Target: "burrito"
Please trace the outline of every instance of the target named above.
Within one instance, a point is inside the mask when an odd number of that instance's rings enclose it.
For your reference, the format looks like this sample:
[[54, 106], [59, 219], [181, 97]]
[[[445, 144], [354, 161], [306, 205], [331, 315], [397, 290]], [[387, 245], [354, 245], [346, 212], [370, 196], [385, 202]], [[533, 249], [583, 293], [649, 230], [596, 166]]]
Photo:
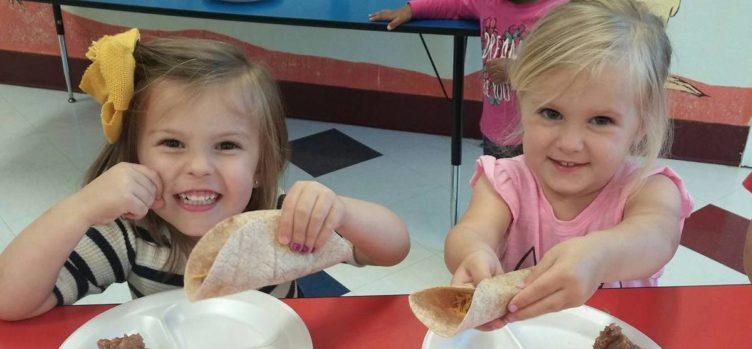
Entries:
[[519, 292], [517, 285], [521, 284], [530, 272], [529, 268], [507, 273], [483, 280], [476, 287], [468, 286], [445, 286], [430, 288], [409, 295], [409, 304], [416, 317], [426, 326], [436, 334], [446, 337], [451, 337], [466, 329], [473, 328], [503, 316], [507, 313], [507, 307], [512, 298]]
[[288, 282], [345, 261], [354, 262], [352, 244], [337, 234], [332, 234], [326, 244], [314, 253], [301, 254], [290, 250], [288, 246], [279, 244], [276, 238], [280, 210], [258, 210], [239, 214], [220, 222], [198, 241], [188, 258], [184, 278], [185, 291], [189, 300], [193, 301], [226, 295], [250, 289], [258, 289], [262, 287]]

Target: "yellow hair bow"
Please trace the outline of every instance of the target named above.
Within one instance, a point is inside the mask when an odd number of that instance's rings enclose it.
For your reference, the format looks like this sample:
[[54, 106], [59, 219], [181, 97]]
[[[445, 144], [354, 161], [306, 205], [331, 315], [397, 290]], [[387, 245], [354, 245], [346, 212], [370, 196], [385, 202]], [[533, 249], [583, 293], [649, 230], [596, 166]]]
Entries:
[[86, 70], [79, 85], [82, 90], [91, 96], [101, 104], [101, 120], [105, 136], [110, 144], [115, 143], [121, 134], [124, 113], [128, 108], [134, 92], [134, 81], [135, 61], [133, 54], [135, 47], [140, 35], [138, 29], [134, 28], [125, 32], [112, 36], [107, 35], [92, 43], [85, 56], [93, 62]]

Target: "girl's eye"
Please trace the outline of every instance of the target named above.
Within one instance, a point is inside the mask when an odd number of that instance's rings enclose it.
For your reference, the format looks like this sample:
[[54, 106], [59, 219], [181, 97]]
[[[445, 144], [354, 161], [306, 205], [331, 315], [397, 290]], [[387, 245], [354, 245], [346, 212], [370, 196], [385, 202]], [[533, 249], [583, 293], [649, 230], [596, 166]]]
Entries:
[[179, 141], [175, 139], [165, 139], [161, 141], [160, 140], [159, 145], [165, 146], [169, 148], [182, 148], [183, 146], [182, 142]]
[[539, 111], [540, 114], [543, 118], [551, 120], [558, 120], [562, 118], [561, 114], [557, 111], [549, 108], [545, 108]]
[[605, 116], [597, 116], [591, 119], [591, 123], [592, 123], [599, 126], [605, 126], [609, 125], [614, 124], [614, 122], [612, 118]]
[[222, 142], [218, 145], [218, 149], [223, 150], [229, 150], [236, 149], [240, 149], [240, 146], [237, 144], [233, 142], [232, 142], [224, 141], [226, 142]]

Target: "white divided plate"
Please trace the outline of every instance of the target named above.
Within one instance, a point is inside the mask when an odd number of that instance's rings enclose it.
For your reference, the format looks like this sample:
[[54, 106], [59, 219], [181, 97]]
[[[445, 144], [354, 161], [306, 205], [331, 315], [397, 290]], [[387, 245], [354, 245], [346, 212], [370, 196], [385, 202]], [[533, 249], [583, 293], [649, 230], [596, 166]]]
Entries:
[[429, 330], [423, 341], [422, 349], [475, 348], [557, 348], [561, 349], [572, 348], [592, 348], [595, 339], [608, 324], [614, 323], [622, 328], [622, 332], [635, 344], [645, 349], [651, 349], [660, 348], [655, 342], [641, 332], [625, 322], [606, 313], [588, 306], [581, 306], [577, 308], [569, 309], [510, 324], [499, 330], [487, 332], [470, 329], [450, 338], [441, 337]]
[[267, 294], [253, 290], [243, 292], [228, 296], [209, 299], [197, 302], [188, 302], [183, 288], [148, 296], [124, 303], [92, 318], [68, 337], [60, 348], [97, 348], [96, 340], [113, 338], [138, 333], [143, 337], [146, 348], [255, 348], [262, 349], [313, 348], [311, 337], [302, 319], [288, 306], [279, 300]]

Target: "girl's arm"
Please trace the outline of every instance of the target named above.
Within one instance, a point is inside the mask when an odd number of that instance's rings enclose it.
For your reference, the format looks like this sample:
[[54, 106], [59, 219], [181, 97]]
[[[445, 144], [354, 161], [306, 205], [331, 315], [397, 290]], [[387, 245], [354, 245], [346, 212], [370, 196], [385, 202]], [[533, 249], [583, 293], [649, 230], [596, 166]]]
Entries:
[[392, 10], [387, 8], [368, 15], [370, 21], [389, 21], [387, 29], [392, 30], [402, 24], [408, 22], [413, 18], [453, 19], [465, 18], [466, 19], [477, 19], [478, 16], [474, 1], [469, 0], [412, 0], [406, 5], [400, 8]]
[[478, 15], [476, 7], [477, 0], [411, 0], [409, 2], [414, 18], [450, 19], [478, 19]]
[[164, 204], [161, 198], [161, 180], [156, 172], [139, 164], [121, 163], [112, 167], [76, 193], [70, 196], [51, 208], [22, 231], [0, 255], [0, 319], [15, 320], [31, 317], [45, 312], [55, 306], [57, 300], [53, 293], [54, 285], [64, 264], [89, 227], [96, 224], [108, 224], [123, 215], [138, 219], [146, 215], [150, 207], [157, 208]]
[[484, 250], [489, 256], [493, 255], [498, 260], [498, 252], [505, 250], [506, 234], [512, 218], [508, 205], [494, 189], [485, 175], [480, 175], [473, 189], [472, 196], [467, 210], [461, 218], [458, 224], [450, 230], [447, 236], [445, 246], [445, 262], [450, 272], [454, 275], [460, 265], [469, 255]]
[[645, 184], [627, 203], [622, 222], [610, 229], [594, 232], [582, 237], [572, 238], [557, 245], [547, 252], [525, 281], [523, 289], [511, 300], [509, 307], [510, 313], [505, 317], [506, 322], [522, 320], [543, 314], [583, 304], [592, 295], [602, 282], [642, 279], [650, 277], [670, 260], [678, 247], [681, 234], [680, 228], [682, 199], [676, 184], [666, 176], [655, 175], [648, 178]]
[[592, 233], [587, 236], [593, 243], [594, 248], [601, 253], [599, 273], [601, 282], [607, 282], [648, 278], [668, 263], [677, 250], [681, 237], [680, 225], [682, 200], [679, 190], [672, 180], [662, 175], [654, 175], [647, 178], [645, 185], [627, 202], [622, 222], [611, 229]]
[[401, 262], [408, 254], [410, 247], [409, 236], [404, 222], [390, 210], [378, 204], [346, 197], [340, 197], [346, 208], [347, 214], [342, 226], [336, 231], [353, 244], [355, 260], [361, 264], [390, 266]]
[[34, 316], [45, 312], [55, 306], [57, 301], [52, 292], [58, 275], [69, 255], [83, 236], [89, 225], [79, 213], [80, 204], [75, 194], [52, 207], [19, 234], [6, 248], [0, 256], [0, 320], [17, 320]]

